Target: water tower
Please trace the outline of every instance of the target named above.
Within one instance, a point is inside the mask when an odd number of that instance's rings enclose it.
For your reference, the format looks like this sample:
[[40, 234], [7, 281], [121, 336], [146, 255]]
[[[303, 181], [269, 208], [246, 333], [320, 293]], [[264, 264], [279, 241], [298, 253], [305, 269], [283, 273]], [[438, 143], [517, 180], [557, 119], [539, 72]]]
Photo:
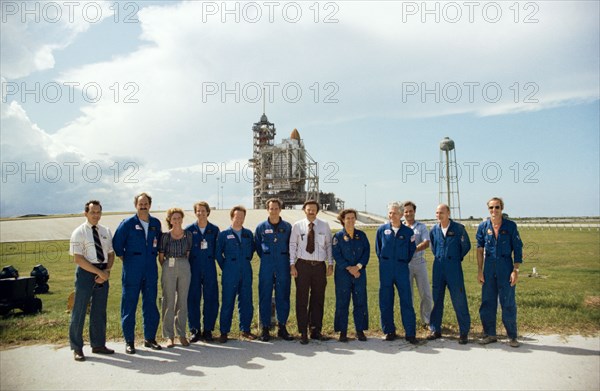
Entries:
[[456, 159], [456, 151], [454, 141], [448, 137], [446, 137], [440, 141], [440, 162], [439, 171], [440, 175], [439, 188], [439, 203], [445, 203], [449, 206], [451, 215], [455, 219], [460, 220], [461, 218], [460, 202], [458, 182], [458, 171]]

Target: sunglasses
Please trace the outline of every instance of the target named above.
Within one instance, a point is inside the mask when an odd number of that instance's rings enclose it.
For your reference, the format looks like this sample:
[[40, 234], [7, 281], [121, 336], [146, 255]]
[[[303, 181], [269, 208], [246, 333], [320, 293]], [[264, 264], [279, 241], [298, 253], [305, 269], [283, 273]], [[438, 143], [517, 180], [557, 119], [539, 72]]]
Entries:
[[499, 205], [495, 205], [493, 206], [489, 206], [488, 209], [490, 210], [497, 209], [501, 209]]

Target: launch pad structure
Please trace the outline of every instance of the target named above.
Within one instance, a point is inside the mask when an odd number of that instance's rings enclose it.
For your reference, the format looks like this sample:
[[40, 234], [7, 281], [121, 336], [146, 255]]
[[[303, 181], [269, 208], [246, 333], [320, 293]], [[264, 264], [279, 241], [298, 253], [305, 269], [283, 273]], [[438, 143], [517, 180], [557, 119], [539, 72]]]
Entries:
[[343, 208], [343, 201], [337, 199], [333, 193], [323, 193], [319, 191], [319, 181], [318, 164], [306, 150], [297, 128], [292, 131], [289, 138], [283, 139], [280, 144], [275, 144], [276, 126], [270, 122], [264, 112], [259, 121], [252, 125], [253, 137], [253, 156], [249, 161], [253, 171], [253, 209], [264, 209], [266, 201], [271, 198], [278, 198], [282, 200], [285, 208], [290, 209], [309, 200], [316, 200], [324, 209], [334, 211]]

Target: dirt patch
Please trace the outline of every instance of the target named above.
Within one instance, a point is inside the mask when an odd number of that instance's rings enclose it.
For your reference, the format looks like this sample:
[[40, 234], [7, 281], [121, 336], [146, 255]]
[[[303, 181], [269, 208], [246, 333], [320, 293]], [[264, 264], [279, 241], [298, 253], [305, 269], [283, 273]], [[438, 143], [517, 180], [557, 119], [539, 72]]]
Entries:
[[600, 296], [587, 296], [584, 300], [584, 304], [589, 307], [594, 308], [600, 308]]

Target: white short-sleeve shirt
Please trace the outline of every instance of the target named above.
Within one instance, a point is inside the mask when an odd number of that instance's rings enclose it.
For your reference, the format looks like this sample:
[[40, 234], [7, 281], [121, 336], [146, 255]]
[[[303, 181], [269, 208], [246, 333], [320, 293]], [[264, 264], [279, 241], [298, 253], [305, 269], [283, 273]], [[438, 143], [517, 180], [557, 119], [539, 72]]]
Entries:
[[[73, 256], [74, 254], [82, 255], [85, 259], [91, 263], [101, 263], [97, 258], [93, 234], [92, 225], [87, 221], [74, 230], [71, 236], [69, 254]], [[97, 227], [105, 258], [104, 263], [108, 262], [108, 255], [114, 252], [112, 245], [112, 235], [109, 228], [98, 224]]]

